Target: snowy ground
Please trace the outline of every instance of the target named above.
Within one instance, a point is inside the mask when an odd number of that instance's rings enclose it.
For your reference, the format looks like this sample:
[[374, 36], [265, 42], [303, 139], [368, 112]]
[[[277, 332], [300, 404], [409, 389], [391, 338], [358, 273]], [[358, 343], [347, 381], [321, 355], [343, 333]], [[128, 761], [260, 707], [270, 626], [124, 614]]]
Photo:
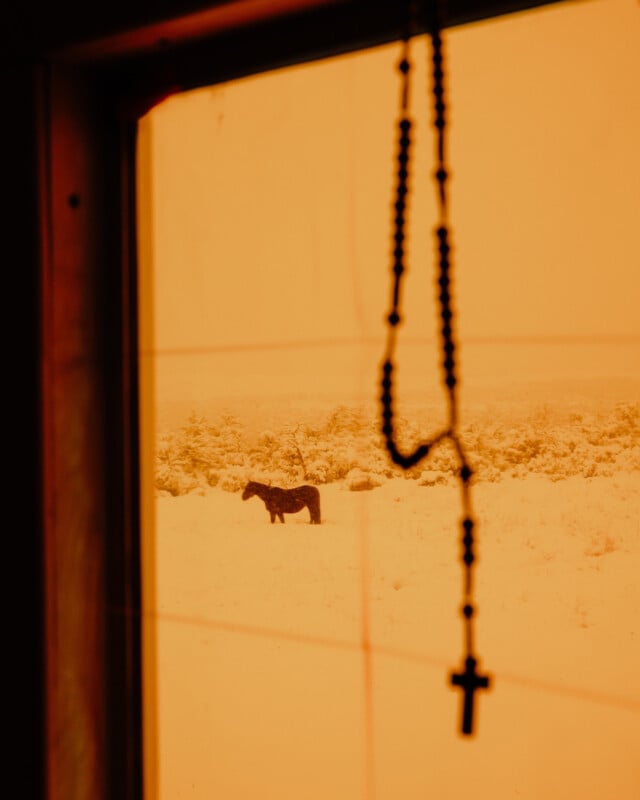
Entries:
[[[156, 498], [158, 755], [160, 800], [263, 800], [373, 800], [456, 799], [469, 796], [494, 800], [639, 800], [640, 780], [640, 476], [635, 472], [553, 481], [542, 475], [477, 484], [473, 495], [479, 535], [477, 648], [481, 667], [493, 676], [492, 690], [478, 693], [476, 737], [459, 736], [460, 696], [448, 686], [448, 671], [460, 668], [463, 649], [459, 609], [461, 586], [458, 532], [458, 490], [453, 486], [419, 486], [415, 480], [395, 479], [369, 492], [351, 492], [339, 484], [321, 486], [323, 525], [309, 526], [306, 510], [272, 526], [259, 498], [243, 502], [238, 494], [212, 488], [202, 494]], [[373, 646], [370, 660], [361, 644], [369, 636]]]

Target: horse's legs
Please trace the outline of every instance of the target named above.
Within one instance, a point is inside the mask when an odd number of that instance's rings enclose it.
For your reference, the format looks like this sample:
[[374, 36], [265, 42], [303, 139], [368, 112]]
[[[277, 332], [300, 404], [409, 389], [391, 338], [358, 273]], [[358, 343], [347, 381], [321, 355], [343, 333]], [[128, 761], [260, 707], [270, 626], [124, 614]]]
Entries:
[[276, 516], [275, 512], [274, 512], [270, 510], [270, 519], [272, 524], [275, 522]]
[[320, 506], [319, 501], [315, 501], [309, 505], [310, 515], [310, 524], [321, 524], [321, 519]]
[[284, 514], [280, 512], [278, 512], [278, 515], [281, 522], [282, 523], [284, 524], [285, 520], [284, 519]]

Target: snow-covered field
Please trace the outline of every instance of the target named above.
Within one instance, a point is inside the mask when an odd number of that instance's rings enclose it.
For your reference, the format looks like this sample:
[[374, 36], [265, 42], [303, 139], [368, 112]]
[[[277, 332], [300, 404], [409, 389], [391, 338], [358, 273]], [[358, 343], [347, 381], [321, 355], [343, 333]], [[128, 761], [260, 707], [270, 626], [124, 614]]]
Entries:
[[[273, 526], [260, 499], [241, 500], [240, 492], [205, 485], [179, 497], [160, 492], [155, 504], [155, 566], [157, 609], [149, 609], [157, 635], [158, 770], [161, 800], [294, 800], [413, 800], [473, 797], [495, 800], [639, 800], [640, 791], [640, 474], [637, 467], [637, 439], [576, 438], [558, 428], [555, 449], [512, 451], [511, 460], [527, 457], [528, 468], [517, 470], [505, 455], [498, 475], [486, 468], [473, 487], [473, 502], [478, 525], [477, 602], [477, 650], [481, 669], [492, 673], [492, 688], [476, 696], [476, 735], [470, 739], [459, 736], [460, 694], [448, 685], [449, 671], [460, 668], [463, 650], [460, 602], [459, 492], [452, 480], [443, 485], [420, 485], [420, 481], [391, 476], [371, 491], [349, 491], [345, 480], [321, 485], [323, 525], [309, 525], [306, 509]], [[572, 455], [596, 468], [558, 475], [547, 465]], [[565, 419], [568, 426], [599, 418], [607, 432], [614, 406]]]

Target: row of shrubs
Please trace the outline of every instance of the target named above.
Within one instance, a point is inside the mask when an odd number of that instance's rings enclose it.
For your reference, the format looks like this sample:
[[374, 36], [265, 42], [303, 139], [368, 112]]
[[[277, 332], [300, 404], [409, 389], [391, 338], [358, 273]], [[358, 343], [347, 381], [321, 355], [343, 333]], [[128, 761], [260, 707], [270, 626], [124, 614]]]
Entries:
[[[236, 415], [224, 413], [211, 420], [193, 413], [179, 429], [162, 434], [157, 442], [155, 484], [157, 492], [177, 496], [214, 486], [235, 493], [251, 479], [284, 486], [306, 482], [315, 484], [340, 483], [352, 491], [372, 489], [401, 474], [426, 486], [453, 481], [459, 466], [454, 448], [446, 441], [434, 448], [427, 459], [405, 473], [391, 463], [380, 435], [379, 421], [358, 408], [339, 406], [313, 424], [304, 421], [254, 433]], [[462, 439], [477, 482], [539, 474], [558, 481], [571, 476], [590, 477], [640, 469], [640, 404], [624, 403], [593, 413], [560, 414], [547, 406], [520, 417], [488, 413], [462, 428]], [[416, 424], [401, 419], [397, 425], [399, 439], [409, 447], [425, 437]]]

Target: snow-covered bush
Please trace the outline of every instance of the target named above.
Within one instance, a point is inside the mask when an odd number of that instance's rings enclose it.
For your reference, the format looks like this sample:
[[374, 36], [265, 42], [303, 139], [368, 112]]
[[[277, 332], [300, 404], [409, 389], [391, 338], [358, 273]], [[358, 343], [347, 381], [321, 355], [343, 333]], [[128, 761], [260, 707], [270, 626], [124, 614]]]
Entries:
[[345, 486], [351, 491], [367, 491], [382, 485], [383, 481], [373, 474], [360, 468], [352, 468], [345, 477]]
[[229, 492], [237, 492], [243, 489], [250, 478], [245, 467], [239, 466], [230, 466], [222, 470], [218, 475], [217, 487]]
[[[300, 421], [248, 434], [246, 426], [234, 416], [227, 413], [212, 421], [193, 413], [182, 427], [158, 438], [155, 483], [158, 492], [178, 495], [214, 487], [235, 493], [250, 479], [290, 488], [300, 483], [322, 484], [340, 482], [353, 491], [372, 488], [400, 475], [426, 486], [450, 483], [460, 468], [452, 443], [444, 441], [433, 448], [428, 457], [406, 473], [392, 463], [381, 436], [379, 420], [366, 415], [361, 409], [340, 406], [311, 423]], [[557, 482], [571, 476], [593, 477], [640, 469], [640, 403], [628, 403], [593, 411], [562, 413], [545, 406], [520, 415], [504, 409], [498, 414], [494, 409], [476, 417], [464, 426], [460, 434], [476, 483], [500, 481], [504, 477], [524, 478], [533, 473]], [[426, 437], [416, 422], [397, 420], [398, 444], [408, 451]]]
[[428, 486], [447, 485], [447, 476], [440, 472], [432, 470], [423, 470], [417, 481], [419, 486]]
[[[214, 425], [202, 416], [191, 414], [184, 425], [174, 432], [164, 434], [159, 438], [156, 456], [155, 487], [159, 491], [165, 491], [177, 496], [199, 489], [220, 485], [223, 477], [230, 469], [232, 474], [240, 474], [246, 467], [246, 449], [243, 427], [235, 417], [224, 413]], [[234, 481], [230, 478], [225, 478], [226, 485]]]

